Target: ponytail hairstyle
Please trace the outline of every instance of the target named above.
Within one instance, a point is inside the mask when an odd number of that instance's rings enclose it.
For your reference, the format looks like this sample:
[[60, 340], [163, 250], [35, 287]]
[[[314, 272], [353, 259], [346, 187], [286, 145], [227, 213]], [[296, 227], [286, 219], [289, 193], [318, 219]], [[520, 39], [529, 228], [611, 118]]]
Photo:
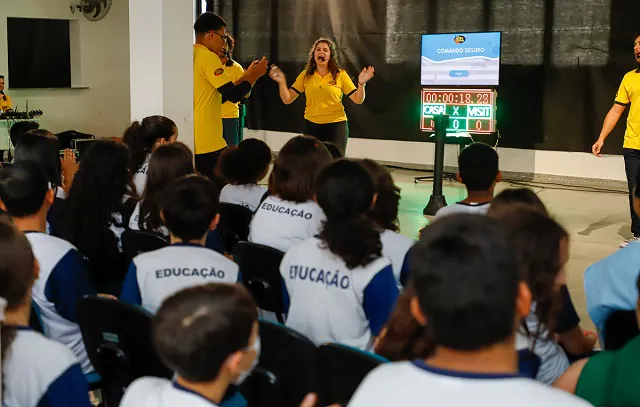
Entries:
[[164, 140], [167, 142], [175, 141], [177, 130], [176, 124], [169, 118], [162, 116], [149, 116], [140, 121], [133, 122], [131, 126], [125, 131], [122, 142], [131, 150], [131, 163], [130, 170], [133, 175], [139, 170], [144, 163], [148, 154], [151, 154], [157, 141]]
[[315, 192], [315, 182], [318, 171], [327, 163], [331, 162], [332, 158], [325, 146], [315, 137], [302, 135], [294, 137], [287, 142], [280, 150], [276, 158], [269, 181], [269, 193], [273, 196], [277, 196], [283, 200], [300, 203], [312, 200]]
[[328, 38], [321, 37], [315, 41], [309, 52], [309, 56], [307, 64], [305, 68], [306, 72], [306, 78], [313, 76], [317, 69], [317, 64], [315, 60], [315, 51], [319, 44], [325, 43], [329, 47], [330, 51], [330, 58], [328, 62], [328, 67], [329, 71], [332, 75], [333, 79], [336, 80], [339, 73], [343, 68], [341, 66], [338, 60], [338, 53], [336, 44]]
[[355, 160], [339, 159], [326, 166], [317, 177], [316, 192], [317, 200], [327, 217], [319, 236], [324, 246], [343, 260], [349, 269], [367, 265], [372, 261], [381, 256], [382, 246], [376, 223], [367, 215], [376, 196], [373, 181], [363, 165]]
[[224, 150], [216, 166], [216, 175], [223, 179], [227, 183], [238, 185], [256, 184], [265, 177], [267, 173], [272, 160], [272, 154], [271, 150], [267, 144], [261, 140], [257, 139], [246, 139], [239, 143], [238, 147], [230, 147]]
[[374, 207], [369, 212], [369, 216], [377, 223], [379, 227], [385, 230], [390, 230], [399, 233], [400, 229], [398, 218], [399, 206], [401, 195], [400, 193], [401, 189], [396, 186], [388, 170], [384, 167], [375, 161], [370, 159], [364, 159], [360, 161], [364, 167], [369, 173], [374, 183], [377, 197]]
[[[30, 302], [31, 294], [31, 288], [36, 278], [37, 272], [37, 265], [28, 240], [22, 232], [6, 218], [0, 216], [0, 296], [7, 301], [6, 309], [10, 311]], [[9, 350], [16, 335], [16, 328], [1, 323], [1, 353], [3, 362], [5, 361]]]
[[529, 332], [536, 340], [542, 336], [545, 329], [551, 334], [555, 327], [560, 304], [560, 293], [558, 279], [562, 272], [567, 259], [563, 252], [567, 250], [569, 236], [566, 230], [547, 215], [536, 209], [524, 204], [513, 204], [509, 206], [502, 206], [499, 211], [493, 211], [489, 216], [498, 220], [506, 231], [513, 251], [517, 259], [521, 278], [529, 287], [536, 305], [535, 312], [538, 322], [538, 331], [534, 333]]
[[162, 197], [162, 193], [169, 184], [182, 177], [188, 175], [195, 173], [194, 164], [194, 158], [190, 149], [183, 143], [178, 142], [160, 146], [152, 153], [147, 172], [147, 179], [140, 207], [139, 226], [140, 230], [155, 231], [164, 224], [160, 216], [160, 208]]

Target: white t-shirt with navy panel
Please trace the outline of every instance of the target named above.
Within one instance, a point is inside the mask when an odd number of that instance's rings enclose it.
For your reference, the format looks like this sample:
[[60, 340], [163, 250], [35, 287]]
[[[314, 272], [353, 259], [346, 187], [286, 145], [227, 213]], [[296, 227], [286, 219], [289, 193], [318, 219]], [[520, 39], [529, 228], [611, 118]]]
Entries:
[[444, 370], [431, 367], [421, 361], [414, 362], [399, 362], [383, 364], [368, 374], [356, 391], [350, 402], [348, 407], [389, 407], [393, 406], [412, 407], [434, 406], [459, 407], [539, 407], [543, 406], [564, 407], [586, 407], [591, 405], [579, 398], [566, 392], [545, 386], [533, 380], [514, 375], [502, 374], [477, 374]]
[[80, 329], [76, 321], [76, 308], [78, 300], [86, 296], [91, 296], [96, 294], [95, 288], [90, 282], [89, 274], [85, 267], [85, 263], [81, 255], [73, 245], [64, 240], [38, 232], [27, 232], [26, 235], [31, 245], [34, 255], [40, 266], [39, 278], [35, 281], [32, 291], [33, 299], [39, 307], [45, 333], [48, 337], [61, 343], [70, 348], [80, 363], [83, 372], [88, 373], [93, 371], [84, 346]]
[[128, 388], [121, 402], [120, 407], [218, 407], [213, 402], [198, 394], [166, 379], [150, 377], [143, 377], [133, 382]]
[[275, 196], [270, 196], [265, 199], [256, 212], [250, 226], [249, 241], [255, 243], [266, 245], [285, 252], [298, 243], [317, 235], [321, 229], [326, 217], [319, 205], [313, 201], [299, 203], [283, 200]]
[[442, 208], [435, 214], [435, 219], [439, 219], [446, 216], [457, 214], [474, 214], [485, 215], [488, 211], [490, 206], [490, 202], [482, 203], [465, 203], [459, 202]]
[[[136, 205], [129, 221], [129, 230], [139, 231], [140, 229], [139, 221], [140, 217], [141, 205], [142, 201], [139, 201]], [[170, 234], [166, 226], [163, 225], [154, 230], [154, 232], [167, 238], [168, 238]], [[143, 224], [144, 226], [144, 221]]]
[[285, 283], [285, 305], [287, 316], [286, 325], [306, 336], [318, 345], [327, 342], [339, 343], [364, 350], [372, 350], [373, 340], [385, 324], [396, 302], [399, 292], [389, 259], [382, 257], [374, 260], [365, 266], [348, 269], [343, 260], [325, 248], [321, 247], [322, 243], [319, 238], [311, 238], [291, 248], [285, 255], [281, 263], [280, 271]]
[[266, 187], [255, 184], [237, 185], [228, 184], [223, 187], [220, 193], [220, 202], [240, 205], [254, 212], [256, 211], [267, 191]]
[[403, 286], [408, 278], [408, 274], [409, 260], [408, 255], [409, 251], [416, 243], [416, 241], [399, 233], [389, 230], [384, 230], [380, 235], [382, 246], [382, 255], [390, 259], [396, 279]]
[[155, 313], [165, 299], [183, 289], [199, 285], [211, 283], [226, 283], [233, 284], [239, 282], [239, 269], [238, 265], [221, 254], [203, 246], [188, 244], [175, 244], [154, 251], [140, 254], [133, 259], [127, 274], [120, 299], [126, 302], [139, 305], [151, 312]]
[[19, 328], [3, 362], [4, 387], [3, 406], [8, 407], [90, 407], [87, 382], [77, 360], [71, 351], [63, 345], [27, 328]]
[[147, 172], [151, 155], [152, 154], [147, 154], [143, 163], [133, 176], [133, 182], [136, 188], [136, 191], [139, 196], [142, 196], [146, 184], [147, 178]]

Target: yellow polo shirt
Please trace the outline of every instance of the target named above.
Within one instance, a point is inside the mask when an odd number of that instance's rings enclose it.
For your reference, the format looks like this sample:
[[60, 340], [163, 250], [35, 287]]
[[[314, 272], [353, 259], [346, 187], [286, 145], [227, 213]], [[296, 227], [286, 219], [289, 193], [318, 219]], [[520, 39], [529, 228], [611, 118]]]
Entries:
[[221, 112], [222, 108], [222, 96], [217, 89], [232, 81], [225, 72], [219, 57], [202, 45], [196, 44], [194, 48], [194, 126], [195, 154], [204, 154], [220, 150], [227, 146], [223, 137], [222, 118]]
[[629, 107], [629, 110], [623, 147], [626, 148], [640, 150], [640, 69], [628, 72], [624, 77], [615, 98], [615, 103], [621, 105]]
[[4, 111], [5, 110], [8, 108], [11, 109], [13, 108], [11, 98], [7, 95], [5, 93], [5, 96], [6, 100], [0, 100], [0, 110]]
[[316, 72], [310, 77], [306, 76], [306, 69], [297, 78], [291, 88], [298, 94], [305, 93], [306, 97], [306, 105], [304, 118], [311, 122], [319, 124], [335, 123], [348, 120], [342, 102], [343, 95], [351, 96], [357, 89], [353, 82], [343, 69], [340, 71], [336, 79], [329, 73], [323, 77]]
[[[222, 119], [233, 118], [239, 118], [239, 103], [233, 103], [228, 101], [222, 104]], [[232, 60], [233, 65], [225, 65], [224, 68], [225, 72], [234, 83], [239, 78], [244, 74], [244, 70], [242, 66], [237, 62]]]

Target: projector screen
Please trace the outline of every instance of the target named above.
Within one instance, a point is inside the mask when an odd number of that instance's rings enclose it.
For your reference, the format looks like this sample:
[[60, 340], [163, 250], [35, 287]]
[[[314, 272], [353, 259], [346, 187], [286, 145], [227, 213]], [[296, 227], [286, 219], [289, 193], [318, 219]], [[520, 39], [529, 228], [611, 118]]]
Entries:
[[426, 86], [499, 86], [501, 40], [501, 32], [480, 32], [478, 33], [442, 34], [426, 34], [422, 36], [421, 69], [421, 85]]

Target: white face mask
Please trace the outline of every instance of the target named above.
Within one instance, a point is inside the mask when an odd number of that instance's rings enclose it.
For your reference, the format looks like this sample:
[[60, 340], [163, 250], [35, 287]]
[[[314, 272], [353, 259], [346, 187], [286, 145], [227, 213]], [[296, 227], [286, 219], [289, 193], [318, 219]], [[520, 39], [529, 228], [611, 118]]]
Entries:
[[231, 383], [237, 386], [241, 385], [252, 373], [258, 365], [261, 352], [261, 346], [260, 337], [258, 336], [252, 345], [246, 348], [245, 351], [252, 351], [252, 350], [256, 352], [256, 356], [250, 368], [243, 372], [241, 372], [239, 376]]

